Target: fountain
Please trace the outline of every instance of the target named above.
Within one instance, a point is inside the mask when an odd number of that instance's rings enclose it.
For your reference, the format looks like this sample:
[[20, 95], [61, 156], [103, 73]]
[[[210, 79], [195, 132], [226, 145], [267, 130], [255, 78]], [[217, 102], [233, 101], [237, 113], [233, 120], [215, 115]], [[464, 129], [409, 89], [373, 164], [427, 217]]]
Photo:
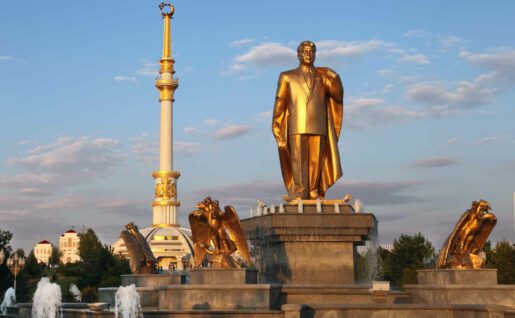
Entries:
[[77, 286], [76, 285], [72, 283], [70, 286], [69, 290], [75, 301], [80, 302], [81, 302], [81, 293]]
[[10, 287], [5, 293], [3, 301], [0, 306], [0, 312], [5, 315], [7, 312], [7, 307], [11, 307], [16, 303], [16, 299], [15, 292], [14, 288]]
[[373, 228], [369, 234], [369, 239], [366, 243], [368, 250], [366, 254], [367, 274], [365, 278], [365, 282], [370, 283], [377, 280], [379, 275], [378, 271], [380, 258], [379, 260], [378, 249], [379, 248], [378, 241], [378, 237], [377, 228]]
[[61, 306], [62, 296], [60, 286], [55, 283], [51, 283], [48, 277], [43, 277], [38, 283], [36, 291], [33, 298], [32, 311], [32, 318], [56, 318], [62, 316], [62, 310]]
[[128, 286], [120, 286], [115, 294], [115, 309], [114, 307], [115, 318], [117, 318], [120, 313], [123, 315], [123, 318], [138, 318], [143, 317], [142, 313], [142, 309], [140, 303], [140, 296], [136, 290], [136, 285], [132, 284]]

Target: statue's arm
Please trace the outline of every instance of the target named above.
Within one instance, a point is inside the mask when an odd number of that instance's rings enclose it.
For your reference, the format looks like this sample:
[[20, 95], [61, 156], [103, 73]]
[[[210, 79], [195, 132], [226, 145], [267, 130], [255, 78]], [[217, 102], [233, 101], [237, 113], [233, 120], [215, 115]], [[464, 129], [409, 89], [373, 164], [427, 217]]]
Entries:
[[281, 73], [278, 82], [277, 88], [274, 108], [273, 115], [272, 130], [279, 147], [286, 147], [287, 139], [287, 131], [284, 131], [285, 123], [287, 112], [287, 97], [288, 87], [287, 76], [283, 73]]
[[328, 69], [326, 75], [327, 73], [328, 85], [328, 89], [331, 100], [332, 99], [337, 103], [343, 104], [343, 98], [344, 90], [342, 82], [340, 77], [335, 71]]

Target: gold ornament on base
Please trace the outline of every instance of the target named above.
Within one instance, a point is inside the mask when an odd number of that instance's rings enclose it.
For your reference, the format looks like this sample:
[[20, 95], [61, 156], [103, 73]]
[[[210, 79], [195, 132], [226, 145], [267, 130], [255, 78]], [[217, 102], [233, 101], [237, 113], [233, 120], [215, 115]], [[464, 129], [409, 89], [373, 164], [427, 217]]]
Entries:
[[479, 201], [473, 201], [471, 208], [464, 213], [456, 225], [453, 231], [448, 238], [440, 251], [438, 259], [437, 268], [446, 269], [444, 268], [455, 269], [480, 269], [485, 267], [485, 262], [480, 254], [489, 236], [497, 222], [496, 216], [488, 211], [492, 209], [487, 201], [481, 200]]
[[[225, 212], [221, 212], [218, 200], [212, 200], [209, 196], [195, 206], [197, 210], [190, 213], [189, 219], [194, 245], [194, 252], [195, 268], [200, 267], [206, 255], [210, 255], [209, 262], [212, 268], [241, 268], [230, 255], [238, 251], [245, 263], [251, 264], [249, 249], [236, 211], [232, 206], [225, 206]], [[211, 249], [211, 242], [213, 248]]]

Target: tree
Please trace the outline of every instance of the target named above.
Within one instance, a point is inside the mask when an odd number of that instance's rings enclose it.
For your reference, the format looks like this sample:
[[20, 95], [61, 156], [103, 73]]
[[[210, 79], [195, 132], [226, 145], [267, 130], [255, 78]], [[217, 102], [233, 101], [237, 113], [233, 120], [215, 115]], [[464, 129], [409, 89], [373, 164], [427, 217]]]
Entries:
[[2, 249], [6, 252], [6, 258], [8, 253], [9, 255], [12, 251], [12, 249], [10, 245], [9, 246], [10, 241], [12, 238], [13, 234], [9, 231], [0, 230], [0, 249]]
[[79, 255], [81, 259], [80, 265], [82, 274], [77, 283], [78, 287], [82, 288], [89, 287], [111, 287], [120, 285], [120, 275], [130, 273], [130, 267], [127, 261], [113, 254], [110, 246], [102, 244], [92, 229], [88, 229], [79, 234], [80, 239], [79, 246]]
[[390, 251], [381, 247], [379, 247], [377, 252], [379, 259], [379, 269], [378, 278], [384, 280], [392, 281], [392, 279], [389, 274], [386, 270], [387, 259], [391, 253]]
[[[4, 261], [0, 266], [0, 296], [2, 296], [8, 288], [12, 286], [12, 276], [6, 265], [5, 260]], [[11, 239], [13, 235], [10, 231], [0, 230], [0, 250], [3, 250], [5, 254], [5, 259], [9, 257], [12, 251], [12, 249], [9, 244]]]
[[515, 247], [509, 242], [505, 240], [497, 242], [494, 249], [491, 249], [491, 244], [487, 244], [484, 250], [486, 254], [487, 258], [486, 265], [490, 268], [496, 268], [498, 271], [498, 282], [501, 284], [515, 284]]
[[41, 277], [43, 273], [42, 264], [38, 263], [33, 250], [31, 250], [27, 258], [26, 257], [25, 265], [21, 271], [17, 279], [17, 299], [22, 302], [30, 301], [35, 291], [37, 284]]
[[23, 258], [21, 257], [25, 258], [26, 257], [25, 252], [22, 248], [18, 248], [14, 253], [18, 255], [18, 257]]
[[98, 238], [95, 232], [90, 228], [78, 234], [80, 240], [79, 245], [78, 252], [81, 259], [83, 263], [92, 266], [94, 265], [99, 252], [102, 248], [102, 244]]
[[56, 246], [52, 244], [52, 250], [51, 255], [48, 262], [50, 267], [55, 267], [59, 265], [62, 254]]
[[394, 241], [392, 251], [387, 254], [383, 270], [385, 276], [390, 278], [393, 285], [400, 287], [404, 286], [406, 284], [416, 283], [416, 270], [426, 268], [434, 261], [435, 255], [435, 250], [431, 243], [420, 233], [412, 236], [403, 234]]
[[28, 257], [27, 257], [23, 271], [27, 274], [32, 277], [37, 277], [41, 276], [42, 272], [42, 269], [35, 256], [34, 250], [31, 250]]

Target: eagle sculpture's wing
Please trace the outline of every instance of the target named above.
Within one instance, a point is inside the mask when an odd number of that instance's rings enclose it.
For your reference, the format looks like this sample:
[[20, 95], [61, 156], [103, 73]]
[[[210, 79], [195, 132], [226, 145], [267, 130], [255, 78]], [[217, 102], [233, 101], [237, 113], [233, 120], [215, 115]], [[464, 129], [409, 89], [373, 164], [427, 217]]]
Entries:
[[131, 271], [135, 274], [139, 269], [140, 263], [143, 258], [144, 254], [143, 254], [141, 249], [137, 243], [133, 235], [127, 230], [123, 230], [120, 234], [120, 236], [125, 244], [127, 249], [128, 254], [130, 259], [130, 263]]
[[247, 242], [244, 236], [240, 221], [238, 216], [235, 210], [232, 206], [225, 206], [225, 212], [222, 216], [222, 220], [228, 233], [231, 240], [235, 242], [238, 250], [243, 259], [247, 264], [252, 264], [250, 254]]
[[196, 268], [200, 266], [203, 260], [206, 255], [206, 249], [209, 248], [210, 242], [210, 231], [209, 226], [207, 222], [207, 218], [205, 214], [199, 211], [193, 211], [189, 216], [189, 221], [192, 232], [192, 236], [194, 244], [194, 252], [193, 250], [195, 264]]
[[144, 254], [146, 259], [151, 262], [156, 263], [157, 261], [147, 241], [143, 235], [138, 231], [137, 232], [137, 237], [138, 241], [141, 246], [142, 253]]
[[480, 233], [476, 236], [472, 244], [471, 249], [472, 254], [478, 254], [483, 248], [489, 236], [497, 222], [496, 216], [490, 213], [486, 213], [483, 217]]
[[451, 233], [440, 250], [438, 258], [437, 268], [443, 269], [447, 267], [447, 262], [450, 252], [454, 250], [455, 246], [458, 244], [459, 234], [462, 230], [464, 226], [469, 220], [470, 216], [473, 212], [472, 210], [466, 210], [463, 214], [459, 220]]

